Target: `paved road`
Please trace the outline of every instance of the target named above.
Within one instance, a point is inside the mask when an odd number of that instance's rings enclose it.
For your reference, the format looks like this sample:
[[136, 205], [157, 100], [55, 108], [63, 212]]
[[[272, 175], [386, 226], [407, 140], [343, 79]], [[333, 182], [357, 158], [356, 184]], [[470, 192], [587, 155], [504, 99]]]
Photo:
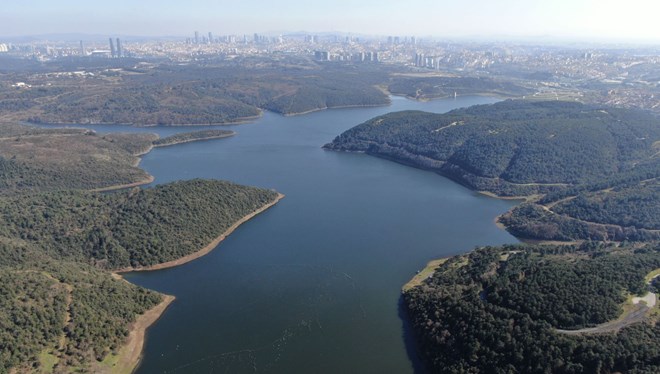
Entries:
[[[644, 303], [638, 301], [630, 311], [619, 319], [601, 324], [594, 327], [575, 330], [568, 330], [556, 329], [558, 333], [569, 335], [588, 334], [594, 334], [615, 332], [634, 323], [638, 323], [643, 321], [647, 313], [655, 304], [655, 297], [653, 297], [653, 302], [650, 306]], [[650, 293], [650, 295], [657, 296], [651, 293]], [[642, 300], [646, 301], [644, 297]]]

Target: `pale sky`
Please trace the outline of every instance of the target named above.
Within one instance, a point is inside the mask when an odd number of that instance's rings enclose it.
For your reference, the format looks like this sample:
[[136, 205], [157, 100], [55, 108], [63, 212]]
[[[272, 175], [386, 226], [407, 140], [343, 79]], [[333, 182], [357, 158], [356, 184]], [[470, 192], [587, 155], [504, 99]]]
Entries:
[[0, 36], [12, 36], [57, 33], [77, 33], [152, 36], [175, 35], [190, 35], [196, 30], [204, 34], [211, 30], [215, 35], [264, 33], [290, 31], [329, 32], [334, 31], [376, 35], [407, 35], [449, 37], [473, 36], [486, 37], [544, 37], [589, 39], [603, 41], [635, 40], [660, 42], [660, 0], [405, 0], [328, 0], [316, 2], [312, 0], [215, 0], [106, 0], [9, 0], [0, 5]]

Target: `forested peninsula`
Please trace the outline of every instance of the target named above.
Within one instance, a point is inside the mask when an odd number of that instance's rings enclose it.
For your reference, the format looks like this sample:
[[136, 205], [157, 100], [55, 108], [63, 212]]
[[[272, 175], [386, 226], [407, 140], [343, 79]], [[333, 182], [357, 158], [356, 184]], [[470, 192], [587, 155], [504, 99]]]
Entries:
[[528, 200], [499, 219], [509, 231], [521, 238], [570, 241], [579, 240], [647, 240], [660, 238], [660, 227], [657, 220], [660, 215], [660, 192], [657, 179], [660, 175], [660, 119], [646, 111], [592, 106], [570, 102], [532, 102], [520, 100], [509, 100], [490, 105], [481, 105], [440, 114], [411, 111], [392, 113], [372, 119], [343, 133], [324, 147], [333, 150], [361, 152], [437, 172], [473, 189], [502, 197], [524, 198]]
[[[137, 167], [138, 155], [147, 152], [154, 146], [231, 135], [227, 132], [186, 133], [166, 138], [158, 144], [158, 136], [150, 134], [99, 134], [85, 129], [53, 129], [3, 123], [0, 127], [0, 216], [4, 224], [0, 230], [0, 295], [0, 372], [108, 372], [131, 371], [138, 362], [144, 330], [173, 299], [133, 285], [112, 272], [118, 270], [139, 269], [173, 261], [193, 258], [210, 245], [215, 244], [242, 222], [277, 202], [283, 196], [274, 191], [209, 180], [180, 181], [147, 189], [130, 188], [112, 193], [99, 193], [92, 190], [152, 180], [149, 175]], [[149, 312], [150, 317], [136, 325], [137, 317]], [[130, 341], [133, 351], [123, 348]]]

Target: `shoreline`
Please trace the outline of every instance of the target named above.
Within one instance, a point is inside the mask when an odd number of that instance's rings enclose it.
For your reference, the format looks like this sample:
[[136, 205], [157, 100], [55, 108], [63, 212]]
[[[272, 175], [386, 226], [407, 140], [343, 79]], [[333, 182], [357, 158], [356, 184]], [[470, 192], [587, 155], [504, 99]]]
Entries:
[[146, 154], [150, 152], [154, 148], [159, 148], [172, 146], [182, 144], [200, 141], [218, 139], [226, 138], [231, 137], [236, 135], [237, 133], [233, 131], [230, 132], [232, 133], [226, 134], [213, 136], [201, 138], [196, 138], [177, 141], [171, 143], [161, 144], [153, 144], [150, 149], [146, 152], [136, 156], [141, 156]]
[[120, 349], [116, 357], [116, 363], [107, 366], [102, 363], [96, 363], [92, 369], [97, 372], [104, 373], [129, 374], [134, 372], [141, 362], [146, 339], [146, 332], [150, 326], [154, 324], [164, 313], [169, 306], [176, 298], [171, 295], [163, 294], [163, 301], [157, 305], [138, 316], [129, 329], [129, 334], [125, 343]]
[[[174, 296], [163, 294], [163, 301], [159, 304], [138, 317], [129, 329], [129, 335], [126, 342], [121, 348], [117, 355], [118, 359], [117, 363], [110, 367], [106, 368], [102, 366], [98, 367], [99, 371], [112, 373], [131, 374], [137, 368], [142, 358], [147, 329], [159, 319], [176, 298]], [[210, 243], [198, 251], [176, 260], [141, 268], [126, 268], [113, 271], [111, 274], [113, 278], [125, 280], [121, 274], [126, 272], [143, 271], [151, 271], [164, 269], [182, 265], [201, 257], [211, 252], [221, 242], [237, 228], [244, 223], [278, 203], [285, 195], [279, 193], [274, 200], [242, 218], [236, 222]]]
[[[156, 127], [182, 127], [205, 126], [225, 126], [245, 124], [260, 119], [263, 115], [263, 110], [260, 109], [260, 113], [257, 115], [239, 118], [227, 122], [209, 123], [193, 123], [171, 124], [151, 124], [129, 123], [103, 122], [84, 123], [78, 122], [33, 122], [25, 120], [18, 120], [18, 122], [30, 125], [49, 127], [50, 126], [56, 127], [77, 126], [94, 126], [103, 125], [122, 126], [143, 128]], [[7, 122], [12, 122], [11, 120]]]
[[285, 195], [279, 193], [274, 200], [253, 212], [243, 217], [231, 226], [207, 245], [200, 250], [180, 258], [179, 259], [144, 267], [136, 268], [131, 267], [119, 269], [114, 271], [115, 274], [119, 274], [131, 272], [160, 270], [179, 266], [204, 256], [209, 253], [214, 249], [228, 236], [241, 225], [261, 213], [278, 203]]
[[422, 282], [432, 276], [436, 272], [437, 268], [454, 256], [450, 256], [432, 260], [427, 263], [428, 264], [406, 283], [401, 288], [402, 293], [405, 292], [422, 284]]
[[335, 109], [361, 108], [365, 108], [382, 107], [389, 106], [391, 105], [391, 101], [384, 104], [374, 104], [366, 105], [368, 104], [361, 105], [363, 104], [350, 105], [334, 106], [321, 108], [317, 108], [301, 112], [283, 113], [279, 113], [285, 117], [290, 117], [303, 115], [321, 111]]

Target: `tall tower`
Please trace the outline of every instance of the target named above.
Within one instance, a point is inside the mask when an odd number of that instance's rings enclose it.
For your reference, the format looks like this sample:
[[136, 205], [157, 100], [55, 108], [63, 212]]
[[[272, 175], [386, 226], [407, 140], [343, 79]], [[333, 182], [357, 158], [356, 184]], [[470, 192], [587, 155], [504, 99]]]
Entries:
[[214, 41], [212, 32], [208, 32], [208, 40], [209, 44], [212, 44]]
[[86, 55], [84, 45], [82, 40], [80, 40], [80, 54], [81, 56], [85, 56]]
[[195, 44], [199, 44], [199, 32], [197, 31], [194, 32], [195, 36], [194, 40]]
[[109, 38], [109, 42], [110, 46], [111, 56], [114, 57], [116, 56], [116, 52], [115, 47], [113, 43], [113, 39], [111, 38]]
[[116, 41], [116, 46], [117, 52], [116, 50], [117, 56], [115, 57], [123, 57], [123, 51], [121, 42], [119, 38], [117, 38]]

